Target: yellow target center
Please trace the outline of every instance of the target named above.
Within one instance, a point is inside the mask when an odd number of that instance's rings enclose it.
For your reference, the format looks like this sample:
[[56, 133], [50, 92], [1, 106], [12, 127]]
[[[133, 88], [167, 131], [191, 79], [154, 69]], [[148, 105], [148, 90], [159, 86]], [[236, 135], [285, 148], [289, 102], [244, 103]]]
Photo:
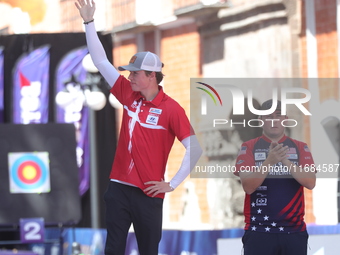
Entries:
[[35, 168], [31, 166], [27, 166], [25, 167], [24, 167], [23, 171], [23, 175], [25, 179], [30, 180], [31, 180], [36, 176], [37, 172]]

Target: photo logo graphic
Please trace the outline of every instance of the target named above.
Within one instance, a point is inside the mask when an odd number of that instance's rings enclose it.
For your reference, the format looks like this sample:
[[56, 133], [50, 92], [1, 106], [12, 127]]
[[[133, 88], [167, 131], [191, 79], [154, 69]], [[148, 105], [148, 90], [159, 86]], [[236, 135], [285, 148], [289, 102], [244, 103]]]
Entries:
[[[211, 86], [205, 83], [201, 82], [197, 82], [197, 83], [207, 87], [208, 88], [215, 94], [218, 99], [221, 106], [222, 106], [222, 101], [220, 96], [215, 89]], [[202, 95], [202, 108], [201, 106], [202, 112], [201, 110], [202, 115], [206, 115], [207, 107], [207, 102], [206, 97]], [[208, 90], [204, 88], [199, 87], [195, 87], [197, 88], [204, 91], [205, 92], [211, 97], [215, 105], [217, 105], [217, 102], [213, 94]]]
[[[297, 119], [288, 118], [287, 113], [287, 106], [294, 107], [306, 116], [310, 116], [311, 114], [304, 104], [309, 102], [311, 98], [311, 94], [310, 91], [304, 88], [294, 87], [267, 87], [266, 94], [273, 100], [270, 109], [259, 109], [253, 105], [253, 101], [257, 97], [253, 94], [258, 94], [258, 91], [254, 91], [256, 88], [249, 87], [245, 90], [235, 85], [230, 85], [229, 81], [217, 81], [213, 80], [213, 85], [198, 81], [195, 81], [195, 87], [205, 92], [201, 94], [201, 108], [200, 110], [201, 116], [207, 116], [207, 120], [211, 121], [213, 127], [224, 125], [230, 125], [230, 127], [238, 126], [249, 127], [262, 127], [264, 123], [271, 122], [273, 127], [275, 122], [280, 121], [281, 125], [285, 127], [296, 127], [298, 123]], [[286, 116], [283, 120], [266, 118], [264, 119], [259, 118], [247, 119], [245, 115], [246, 109], [254, 115], [261, 116], [266, 116], [272, 114], [277, 107], [279, 101], [280, 102], [281, 110], [281, 114]], [[232, 115], [236, 118], [226, 119], [225, 116], [225, 105], [222, 104], [222, 98], [226, 102], [225, 96], [231, 97], [231, 100], [227, 100], [227, 103], [231, 103], [231, 107]], [[208, 104], [208, 94], [214, 104]], [[219, 109], [215, 107], [219, 105]], [[197, 84], [201, 85], [198, 88]], [[210, 111], [208, 115], [208, 110]]]
[[[287, 105], [294, 105], [305, 115], [313, 115], [302, 104], [309, 102], [311, 98], [311, 93], [307, 89], [301, 88], [281, 88], [281, 97], [282, 115], [286, 115]], [[233, 85], [221, 84], [214, 85], [221, 90], [227, 89], [232, 95], [233, 108], [233, 115], [244, 115], [245, 111], [244, 108], [245, 96], [242, 90], [236, 86]], [[247, 92], [247, 105], [250, 112], [256, 115], [269, 115], [275, 111], [278, 99], [278, 89], [273, 87], [272, 92], [272, 96], [273, 104], [271, 108], [267, 110], [261, 110], [255, 109], [252, 103], [253, 97], [253, 93], [250, 88]], [[201, 115], [207, 115], [207, 102], [206, 97], [202, 96], [201, 107]], [[200, 82], [195, 82], [205, 86], [212, 90], [219, 100], [222, 107], [222, 101], [219, 95], [215, 89], [211, 86], [207, 84]], [[208, 93], [213, 100], [216, 106], [217, 104], [216, 100], [211, 92], [204, 88], [196, 87]], [[289, 98], [288, 95], [290, 94], [298, 94], [305, 96], [302, 98]]]

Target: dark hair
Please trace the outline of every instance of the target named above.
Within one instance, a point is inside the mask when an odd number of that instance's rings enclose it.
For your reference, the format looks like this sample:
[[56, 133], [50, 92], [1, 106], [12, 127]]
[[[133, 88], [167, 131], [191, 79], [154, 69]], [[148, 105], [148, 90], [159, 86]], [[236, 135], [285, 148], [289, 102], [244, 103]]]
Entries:
[[[163, 78], [165, 75], [161, 72], [155, 72], [157, 84], [160, 84], [163, 79]], [[154, 71], [145, 71], [146, 76], [148, 76]], [[164, 63], [162, 63], [162, 67], [164, 67]]]

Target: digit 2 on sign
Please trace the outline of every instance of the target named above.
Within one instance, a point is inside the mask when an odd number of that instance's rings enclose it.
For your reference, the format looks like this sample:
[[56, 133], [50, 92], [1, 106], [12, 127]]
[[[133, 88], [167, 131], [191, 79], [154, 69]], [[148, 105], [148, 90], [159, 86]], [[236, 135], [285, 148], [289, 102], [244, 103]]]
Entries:
[[42, 218], [23, 218], [25, 219], [20, 219], [20, 234], [21, 242], [24, 243], [43, 243], [44, 241], [44, 219]]

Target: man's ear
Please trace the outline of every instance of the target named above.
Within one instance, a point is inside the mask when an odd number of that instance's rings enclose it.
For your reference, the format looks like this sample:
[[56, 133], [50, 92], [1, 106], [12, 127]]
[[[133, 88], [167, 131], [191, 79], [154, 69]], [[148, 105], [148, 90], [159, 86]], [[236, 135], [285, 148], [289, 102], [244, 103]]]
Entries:
[[156, 77], [156, 72], [153, 71], [150, 75], [152, 78]]

